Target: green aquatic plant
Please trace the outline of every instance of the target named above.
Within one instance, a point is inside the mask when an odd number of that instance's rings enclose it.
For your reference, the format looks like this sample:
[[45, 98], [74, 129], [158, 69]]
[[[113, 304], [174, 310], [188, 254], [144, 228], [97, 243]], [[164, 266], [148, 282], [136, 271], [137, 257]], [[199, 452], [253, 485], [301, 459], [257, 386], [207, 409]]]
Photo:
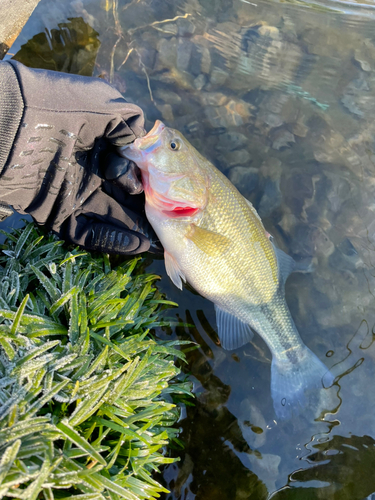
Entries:
[[189, 342], [157, 340], [150, 333], [150, 329], [170, 323], [162, 318], [164, 309], [174, 304], [166, 301], [154, 286], [157, 276], [142, 273], [141, 259], [135, 258], [113, 269], [107, 256], [94, 256], [79, 250], [67, 251], [62, 242], [50, 235], [44, 235], [32, 223], [25, 228], [8, 234], [0, 261], [0, 498], [63, 500], [125, 499], [132, 500], [159, 497], [161, 492], [168, 492], [152, 477], [161, 465], [173, 462], [168, 456], [167, 446], [174, 439], [178, 445], [177, 429], [173, 427], [179, 417], [179, 403], [190, 396], [190, 385], [179, 377], [180, 371], [174, 362], [176, 358], [184, 359], [184, 354], [177, 346]]
[[311, 102], [324, 111], [325, 111], [329, 108], [329, 104], [321, 103], [315, 98], [310, 95], [309, 92], [303, 90], [300, 86], [292, 84], [288, 84], [286, 88], [286, 92], [289, 94], [296, 95], [306, 100]]

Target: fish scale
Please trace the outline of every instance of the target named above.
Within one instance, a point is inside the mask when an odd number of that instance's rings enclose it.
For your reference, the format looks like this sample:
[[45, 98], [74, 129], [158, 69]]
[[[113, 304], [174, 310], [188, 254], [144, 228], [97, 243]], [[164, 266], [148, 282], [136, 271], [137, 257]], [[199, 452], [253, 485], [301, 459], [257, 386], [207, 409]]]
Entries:
[[175, 285], [182, 289], [182, 282], [186, 281], [202, 295], [214, 303], [217, 315], [218, 334], [223, 347], [229, 349], [238, 348], [252, 339], [252, 329], [264, 339], [272, 354], [271, 377], [271, 393], [276, 414], [281, 420], [299, 412], [303, 406], [321, 401], [327, 402], [321, 393], [323, 388], [333, 383], [333, 377], [327, 368], [303, 342], [296, 328], [285, 300], [284, 291], [285, 280], [294, 267], [294, 261], [271, 242], [259, 216], [249, 201], [245, 199], [227, 178], [206, 159], [178, 132], [157, 121], [150, 132], [122, 151], [125, 156], [135, 162], [141, 170], [146, 197], [146, 215], [165, 249], [166, 270]]

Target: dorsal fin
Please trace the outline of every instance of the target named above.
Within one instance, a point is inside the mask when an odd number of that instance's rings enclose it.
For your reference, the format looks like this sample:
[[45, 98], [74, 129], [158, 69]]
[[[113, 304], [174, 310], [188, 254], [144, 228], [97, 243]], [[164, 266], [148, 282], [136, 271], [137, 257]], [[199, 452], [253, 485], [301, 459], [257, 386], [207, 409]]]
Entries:
[[296, 264], [293, 258], [280, 249], [276, 247], [272, 241], [271, 242], [275, 251], [277, 259], [279, 274], [280, 278], [280, 282], [284, 285], [289, 275], [295, 270]]

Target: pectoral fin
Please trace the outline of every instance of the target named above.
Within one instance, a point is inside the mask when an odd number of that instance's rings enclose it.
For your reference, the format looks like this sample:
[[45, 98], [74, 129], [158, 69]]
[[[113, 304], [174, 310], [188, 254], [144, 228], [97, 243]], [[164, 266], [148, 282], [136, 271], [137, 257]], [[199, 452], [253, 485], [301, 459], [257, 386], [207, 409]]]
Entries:
[[186, 234], [186, 238], [192, 241], [197, 247], [208, 255], [214, 257], [220, 256], [224, 252], [228, 249], [231, 243], [231, 240], [225, 236], [209, 230], [201, 228], [195, 224], [191, 224], [188, 233]]
[[184, 273], [180, 268], [174, 257], [165, 250], [164, 255], [166, 272], [176, 287], [182, 290], [182, 279], [186, 282], [186, 278]]
[[218, 334], [222, 347], [227, 350], [232, 350], [240, 347], [253, 339], [253, 333], [249, 325], [243, 322], [239, 319], [229, 313], [226, 312], [215, 304], [216, 318], [218, 330]]

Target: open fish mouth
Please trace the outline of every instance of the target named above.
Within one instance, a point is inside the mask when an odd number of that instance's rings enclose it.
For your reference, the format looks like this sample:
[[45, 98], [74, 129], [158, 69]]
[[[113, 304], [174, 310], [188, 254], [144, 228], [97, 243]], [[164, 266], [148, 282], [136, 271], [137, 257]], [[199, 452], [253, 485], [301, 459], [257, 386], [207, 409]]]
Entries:
[[165, 125], [159, 120], [157, 120], [154, 125], [152, 129], [143, 137], [136, 139], [132, 147], [137, 148], [143, 152], [151, 153], [160, 143], [160, 136], [162, 132], [165, 128]]
[[142, 169], [142, 160], [145, 154], [153, 152], [157, 147], [161, 146], [161, 139], [160, 137], [162, 132], [165, 128], [165, 125], [159, 120], [157, 120], [152, 128], [145, 136], [138, 138], [130, 145], [128, 145], [119, 149], [119, 153], [124, 157], [135, 162], [138, 167]]

